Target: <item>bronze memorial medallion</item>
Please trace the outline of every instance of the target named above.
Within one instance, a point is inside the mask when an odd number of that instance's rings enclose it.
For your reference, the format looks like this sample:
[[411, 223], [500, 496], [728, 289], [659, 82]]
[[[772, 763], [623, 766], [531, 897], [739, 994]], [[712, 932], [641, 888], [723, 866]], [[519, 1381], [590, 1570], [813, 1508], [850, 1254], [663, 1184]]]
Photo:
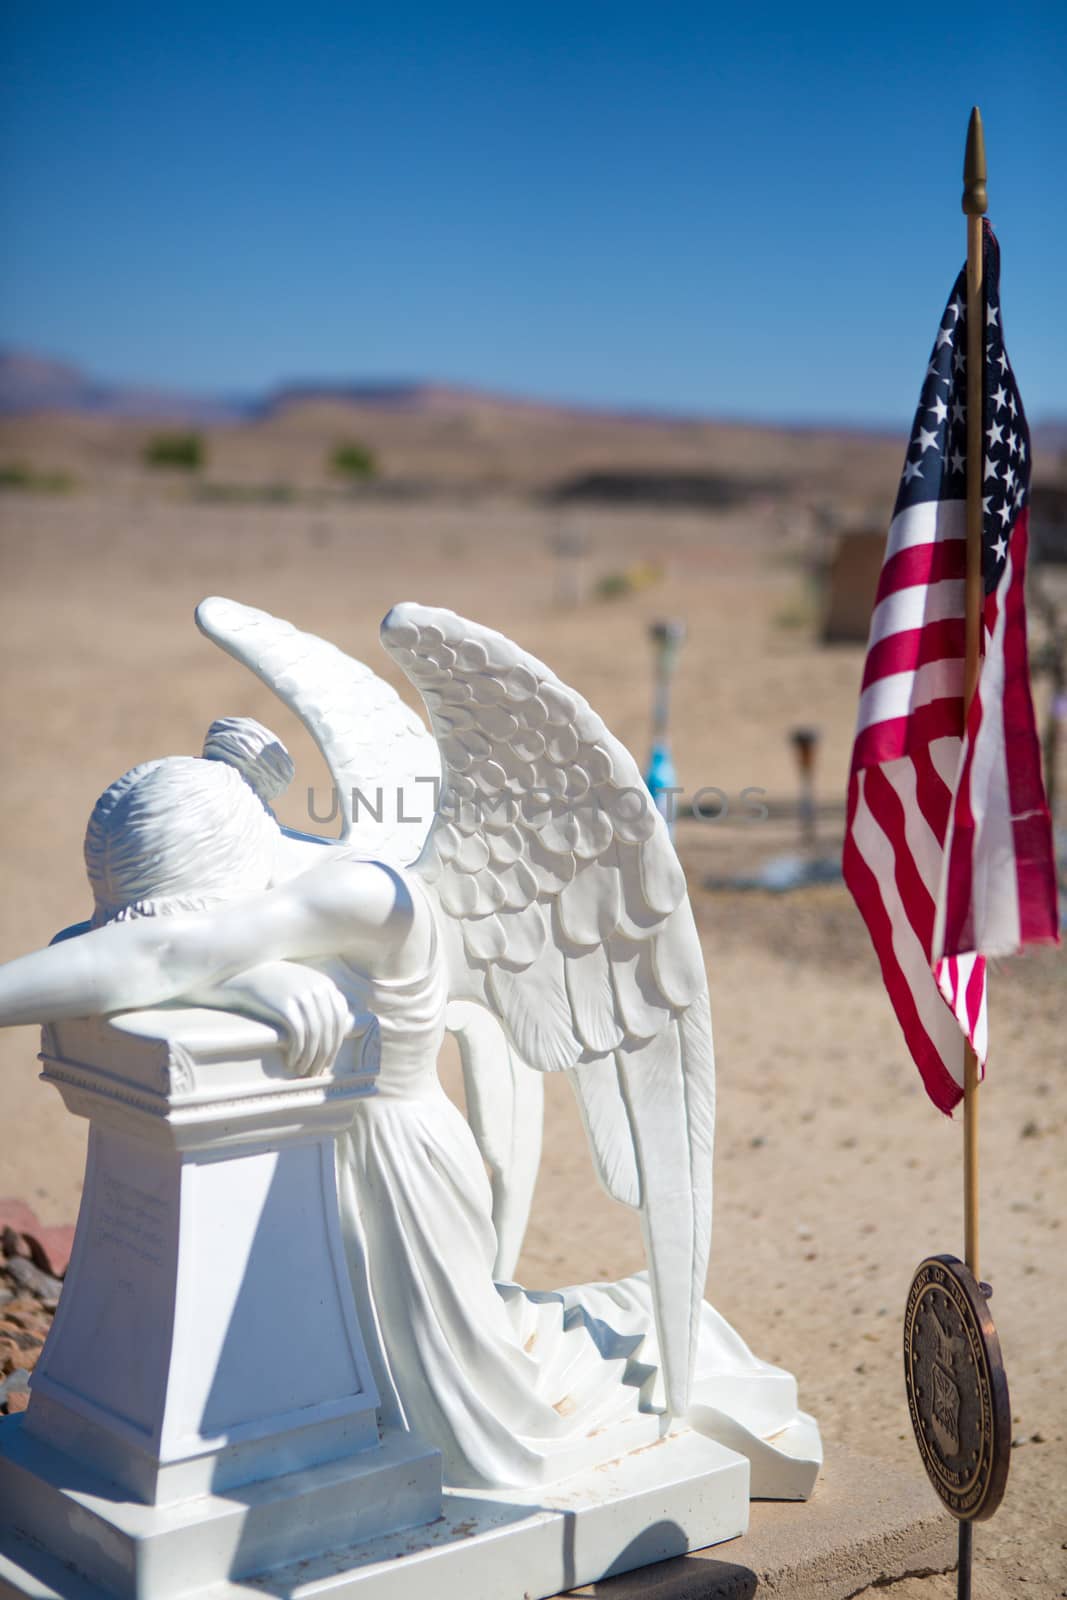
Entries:
[[965, 1264], [947, 1253], [927, 1258], [918, 1267], [909, 1290], [904, 1321], [904, 1369], [910, 1416], [922, 1461], [939, 1497], [952, 1514], [962, 1520], [979, 1520], [993, 1515], [1005, 1490], [1010, 1454], [1010, 1403], [998, 1338], [984, 1292]]

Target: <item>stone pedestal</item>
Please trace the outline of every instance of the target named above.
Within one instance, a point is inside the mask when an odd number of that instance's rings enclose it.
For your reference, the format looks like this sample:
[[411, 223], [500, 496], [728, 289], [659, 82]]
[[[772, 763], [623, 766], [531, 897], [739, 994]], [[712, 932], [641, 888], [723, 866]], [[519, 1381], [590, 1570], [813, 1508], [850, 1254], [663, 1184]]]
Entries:
[[441, 1509], [440, 1456], [402, 1431], [379, 1429], [378, 1397], [352, 1299], [339, 1233], [333, 1141], [350, 1119], [354, 1098], [369, 1092], [346, 1045], [329, 1077], [289, 1077], [273, 1028], [204, 1010], [154, 1010], [112, 1020], [67, 1022], [45, 1030], [41, 1060], [70, 1110], [91, 1120], [86, 1179], [75, 1245], [55, 1324], [33, 1377], [28, 1412], [0, 1424], [0, 1550], [43, 1550], [106, 1593], [157, 1600], [437, 1518]]
[[609, 1463], [531, 1493], [442, 1491], [439, 1453], [396, 1425], [385, 1426], [341, 1248], [333, 1141], [371, 1085], [358, 1075], [353, 1044], [345, 1044], [331, 1075], [307, 1080], [289, 1076], [273, 1029], [213, 1011], [159, 1009], [102, 1022], [78, 1021], [45, 1030], [42, 1074], [92, 1126], [85, 1186], [72, 1260], [53, 1329], [33, 1377], [26, 1415], [0, 1419], [0, 1600], [233, 1600], [265, 1594], [304, 1600], [405, 1600], [424, 1593], [448, 1600], [529, 1600], [737, 1536], [747, 1527], [750, 1493], [808, 1493], [819, 1463], [818, 1434], [801, 1423], [777, 1444], [797, 1459], [766, 1465], [682, 1425]]

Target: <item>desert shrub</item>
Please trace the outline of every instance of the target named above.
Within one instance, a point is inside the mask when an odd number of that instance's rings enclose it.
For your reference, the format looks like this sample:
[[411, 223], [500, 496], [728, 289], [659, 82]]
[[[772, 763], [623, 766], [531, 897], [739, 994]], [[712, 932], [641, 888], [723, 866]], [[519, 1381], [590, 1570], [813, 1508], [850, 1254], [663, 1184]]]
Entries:
[[610, 571], [601, 576], [595, 585], [595, 593], [600, 600], [612, 600], [648, 589], [661, 581], [664, 575], [664, 569], [657, 562], [645, 560], [638, 562], [623, 570]]
[[376, 476], [378, 469], [376, 457], [370, 448], [358, 440], [350, 440], [339, 444], [330, 453], [328, 464], [329, 469], [334, 475], [344, 477], [351, 481], [365, 480]]
[[204, 443], [201, 435], [195, 432], [167, 432], [154, 435], [147, 442], [142, 453], [143, 462], [149, 467], [196, 471], [202, 467], [205, 457]]
[[57, 471], [41, 472], [23, 463], [0, 464], [0, 490], [14, 490], [35, 493], [66, 493], [74, 488], [75, 481], [70, 474]]

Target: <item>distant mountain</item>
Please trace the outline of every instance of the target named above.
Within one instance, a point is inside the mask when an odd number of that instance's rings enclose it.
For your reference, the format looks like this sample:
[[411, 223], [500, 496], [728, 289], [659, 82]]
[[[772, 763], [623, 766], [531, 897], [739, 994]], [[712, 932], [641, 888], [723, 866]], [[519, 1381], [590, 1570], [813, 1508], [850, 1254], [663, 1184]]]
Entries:
[[248, 414], [251, 408], [246, 401], [191, 395], [156, 388], [98, 381], [72, 365], [29, 352], [0, 349], [0, 414], [15, 415], [55, 412], [106, 415], [137, 420], [167, 420], [206, 423], [235, 419]]
[[406, 380], [370, 380], [359, 382], [300, 380], [280, 384], [262, 395], [241, 397], [204, 396], [159, 388], [96, 380], [71, 364], [22, 350], [0, 350], [0, 415], [31, 415], [46, 412], [105, 415], [132, 420], [169, 420], [203, 424], [272, 418], [292, 408], [321, 404], [350, 405], [388, 412], [424, 414], [467, 410], [480, 404], [507, 411], [567, 415], [573, 408], [497, 395], [467, 387]]
[[463, 386], [401, 379], [397, 380], [368, 380], [360, 382], [338, 382], [303, 380], [287, 382], [274, 388], [255, 404], [256, 415], [273, 416], [291, 407], [327, 403], [369, 407], [375, 410], [425, 414], [466, 410], [479, 405], [491, 405], [494, 410], [543, 414], [568, 414], [578, 409], [586, 416], [590, 409], [536, 401]]
[[291, 409], [320, 405], [346, 405], [406, 415], [431, 415], [486, 408], [515, 415], [565, 418], [577, 415], [587, 418], [683, 423], [698, 419], [564, 404], [506, 395], [468, 386], [402, 379], [370, 379], [361, 381], [289, 380], [257, 396], [207, 396], [94, 379], [73, 365], [26, 351], [0, 349], [0, 415], [31, 415], [46, 412], [105, 415], [132, 420], [171, 420], [205, 424], [230, 421], [271, 419]]
[[[110, 417], [134, 421], [168, 421], [199, 425], [274, 419], [291, 410], [328, 406], [350, 406], [388, 415], [431, 418], [478, 411], [554, 425], [572, 421], [689, 429], [716, 421], [713, 417], [634, 408], [610, 408], [530, 399], [457, 384], [401, 379], [346, 381], [304, 379], [285, 382], [257, 395], [206, 395], [96, 379], [75, 365], [28, 351], [0, 348], [0, 416], [30, 416], [47, 412]], [[797, 435], [842, 434], [894, 438], [898, 431], [831, 422], [749, 424], [737, 418], [733, 427], [786, 430]], [[1053, 452], [1067, 449], [1067, 420], [1055, 418], [1033, 428], [1035, 447]]]

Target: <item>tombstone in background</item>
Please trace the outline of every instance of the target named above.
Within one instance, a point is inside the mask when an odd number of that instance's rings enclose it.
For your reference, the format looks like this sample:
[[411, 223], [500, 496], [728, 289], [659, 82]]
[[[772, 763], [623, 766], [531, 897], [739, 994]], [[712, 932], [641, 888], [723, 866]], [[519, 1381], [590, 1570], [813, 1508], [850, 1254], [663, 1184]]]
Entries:
[[839, 535], [825, 573], [821, 641], [826, 644], [867, 642], [873, 606], [885, 550], [885, 530], [846, 530]]
[[561, 522], [550, 543], [555, 557], [555, 603], [561, 609], [575, 609], [583, 604], [587, 595], [589, 583], [589, 558], [591, 543], [587, 527], [572, 518]]

